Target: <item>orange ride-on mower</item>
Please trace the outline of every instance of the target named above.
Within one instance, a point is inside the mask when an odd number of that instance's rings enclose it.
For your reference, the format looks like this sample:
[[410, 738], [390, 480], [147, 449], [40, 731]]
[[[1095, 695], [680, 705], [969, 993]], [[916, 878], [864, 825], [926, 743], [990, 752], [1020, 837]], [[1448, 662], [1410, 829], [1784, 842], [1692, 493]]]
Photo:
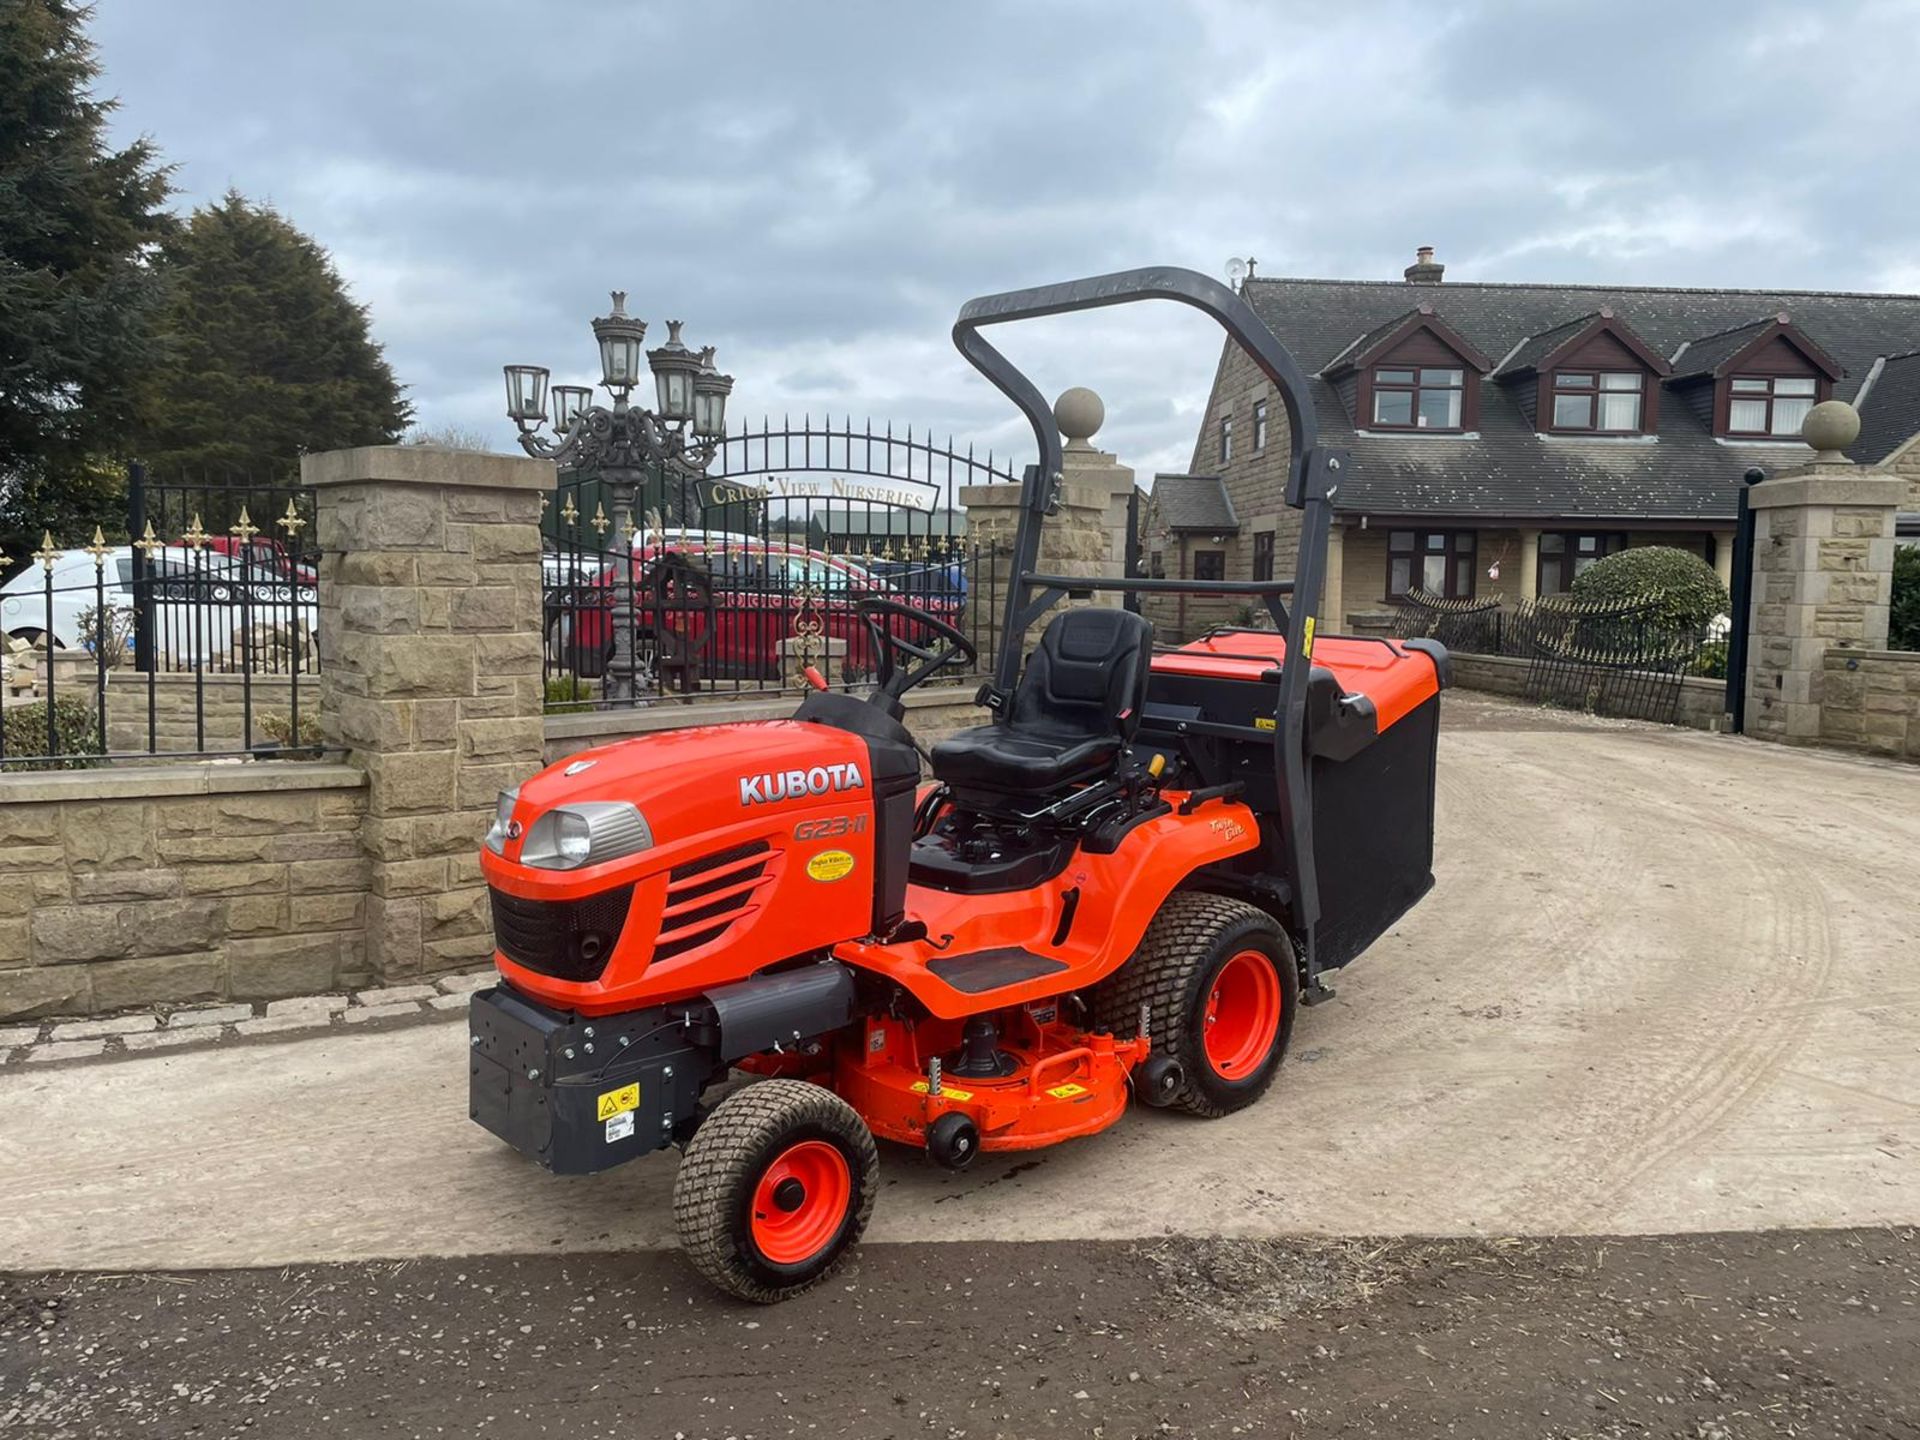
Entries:
[[[1119, 1121], [1130, 1098], [1211, 1118], [1247, 1107], [1271, 1086], [1301, 1005], [1326, 996], [1323, 972], [1351, 961], [1429, 889], [1438, 697], [1449, 663], [1434, 643], [1315, 636], [1330, 504], [1345, 457], [1320, 448], [1305, 376], [1239, 295], [1192, 271], [1142, 270], [971, 301], [953, 329], [960, 351], [1031, 420], [1041, 460], [1027, 471], [1002, 634], [1019, 637], [1061, 600], [1101, 591], [1250, 595], [1266, 603], [1278, 629], [1225, 629], [1156, 653], [1149, 622], [1124, 608], [1073, 607], [1051, 620], [1029, 658], [1007, 643], [981, 699], [995, 719], [934, 746], [930, 785], [903, 719], [903, 693], [975, 652], [946, 621], [885, 598], [861, 602], [879, 663], [872, 695], [809, 692], [791, 720], [702, 727], [615, 743], [556, 764], [503, 795], [480, 860], [491, 891], [500, 983], [471, 1002], [471, 1115], [554, 1173], [592, 1173], [673, 1145], [683, 1150], [673, 1207], [684, 1250], [709, 1280], [746, 1300], [777, 1301], [821, 1281], [864, 1231], [878, 1190], [877, 1138], [920, 1149], [942, 1167], [1094, 1134]], [[1061, 485], [1062, 440], [1039, 392], [980, 335], [989, 324], [1147, 298], [1175, 299], [1212, 314], [1263, 369], [1287, 409], [1292, 448], [1286, 501], [1300, 519], [1294, 579], [1249, 582], [1067, 577], [1036, 572], [1042, 526]], [[707, 1094], [735, 1069], [756, 1077], [710, 1106]]]

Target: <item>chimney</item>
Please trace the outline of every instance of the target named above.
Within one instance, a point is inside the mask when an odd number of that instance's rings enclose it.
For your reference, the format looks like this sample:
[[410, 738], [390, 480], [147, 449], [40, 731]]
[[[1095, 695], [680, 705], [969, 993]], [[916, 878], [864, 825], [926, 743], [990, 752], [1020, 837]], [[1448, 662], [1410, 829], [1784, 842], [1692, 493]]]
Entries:
[[1416, 262], [1404, 270], [1403, 275], [1408, 284], [1436, 285], [1442, 282], [1445, 266], [1434, 261], [1434, 246], [1420, 246], [1417, 250]]

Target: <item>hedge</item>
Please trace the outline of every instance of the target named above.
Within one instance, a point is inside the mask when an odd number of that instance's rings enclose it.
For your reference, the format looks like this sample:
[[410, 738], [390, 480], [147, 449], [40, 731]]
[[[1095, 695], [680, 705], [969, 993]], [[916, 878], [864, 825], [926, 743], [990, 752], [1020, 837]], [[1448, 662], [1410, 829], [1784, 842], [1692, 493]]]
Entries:
[[1920, 546], [1907, 545], [1896, 549], [1894, 560], [1888, 648], [1910, 651], [1920, 651]]
[[1714, 570], [1697, 556], [1673, 547], [1655, 546], [1626, 549], [1599, 560], [1573, 581], [1572, 593], [1578, 599], [1623, 602], [1643, 599], [1652, 603], [1654, 618], [1679, 626], [1700, 626], [1731, 610], [1730, 597]]
[[[54, 702], [56, 750], [59, 758], [51, 760], [21, 761], [0, 757], [0, 770], [76, 769], [91, 766], [93, 757], [103, 754], [99, 741], [97, 716], [93, 708], [81, 700], [60, 695]], [[6, 704], [0, 730], [4, 737], [4, 756], [45, 756], [48, 750], [48, 727], [45, 701]]]

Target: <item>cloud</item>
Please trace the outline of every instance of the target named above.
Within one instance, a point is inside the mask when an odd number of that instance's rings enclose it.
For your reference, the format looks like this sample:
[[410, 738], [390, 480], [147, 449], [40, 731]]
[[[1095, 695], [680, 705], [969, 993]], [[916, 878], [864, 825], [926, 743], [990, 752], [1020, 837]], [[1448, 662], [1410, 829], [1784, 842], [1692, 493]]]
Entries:
[[[332, 251], [427, 423], [479, 428], [508, 444], [498, 366], [525, 358], [591, 380], [589, 320], [619, 287], [654, 325], [680, 317], [737, 378], [733, 414], [854, 413], [1026, 455], [1020, 418], [954, 354], [946, 334], [959, 304], [976, 294], [1146, 263], [1179, 263], [1217, 275], [1229, 255], [1256, 255], [1261, 272], [1396, 278], [1417, 244], [1437, 245], [1453, 279], [1564, 279], [1817, 288], [1912, 287], [1920, 189], [1908, 183], [1920, 112], [1920, 5], [1913, 0], [1753, 1], [1736, 9], [1621, 0], [1610, 6], [1386, 0], [1341, 8], [1219, 0], [1125, 6], [1094, 0], [908, 7], [868, 0], [827, 8], [711, 0], [699, 6], [491, 0], [336, 0], [325, 7], [200, 0], [193, 6], [101, 6], [93, 25], [123, 133], [150, 132], [174, 162], [188, 204], [233, 187], [273, 202]], [[1004, 333], [1005, 347], [1049, 394], [1076, 383], [1101, 391], [1110, 417], [1098, 442], [1143, 472], [1185, 468], [1220, 344], [1208, 322], [1175, 306], [1051, 320]]]

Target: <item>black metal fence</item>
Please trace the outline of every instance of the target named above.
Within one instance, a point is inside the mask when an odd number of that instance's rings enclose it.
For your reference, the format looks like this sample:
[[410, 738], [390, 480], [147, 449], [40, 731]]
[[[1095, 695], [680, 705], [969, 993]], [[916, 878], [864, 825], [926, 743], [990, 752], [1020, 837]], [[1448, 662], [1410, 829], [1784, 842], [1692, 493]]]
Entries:
[[549, 712], [608, 706], [606, 682], [616, 648], [616, 589], [623, 580], [633, 595], [634, 703], [797, 689], [807, 665], [836, 687], [862, 684], [874, 674], [874, 642], [856, 608], [864, 597], [898, 600], [924, 610], [969, 635], [980, 655], [970, 673], [990, 674], [995, 623], [988, 600], [1004, 578], [1007, 554], [969, 533], [959, 491], [967, 484], [1018, 483], [1006, 462], [908, 433], [803, 420], [799, 427], [746, 429], [722, 442], [713, 465], [703, 475], [654, 474], [635, 493], [624, 533], [616, 493], [593, 474], [564, 473], [544, 513], [544, 662]]
[[1459, 653], [1523, 658], [1527, 663], [1524, 693], [1529, 700], [1585, 710], [1603, 715], [1671, 723], [1677, 721], [1683, 679], [1691, 675], [1715, 677], [1725, 674], [1726, 640], [1723, 628], [1671, 621], [1654, 599], [1582, 600], [1561, 595], [1515, 600], [1453, 601], [1414, 592], [1399, 606], [1395, 629], [1400, 638], [1431, 637]]
[[130, 470], [125, 534], [57, 537], [50, 534], [0, 590], [0, 637], [7, 673], [0, 680], [0, 769], [70, 768], [114, 759], [310, 753], [317, 744], [317, 569], [312, 492], [297, 485], [220, 480], [154, 481], [137, 465]]

